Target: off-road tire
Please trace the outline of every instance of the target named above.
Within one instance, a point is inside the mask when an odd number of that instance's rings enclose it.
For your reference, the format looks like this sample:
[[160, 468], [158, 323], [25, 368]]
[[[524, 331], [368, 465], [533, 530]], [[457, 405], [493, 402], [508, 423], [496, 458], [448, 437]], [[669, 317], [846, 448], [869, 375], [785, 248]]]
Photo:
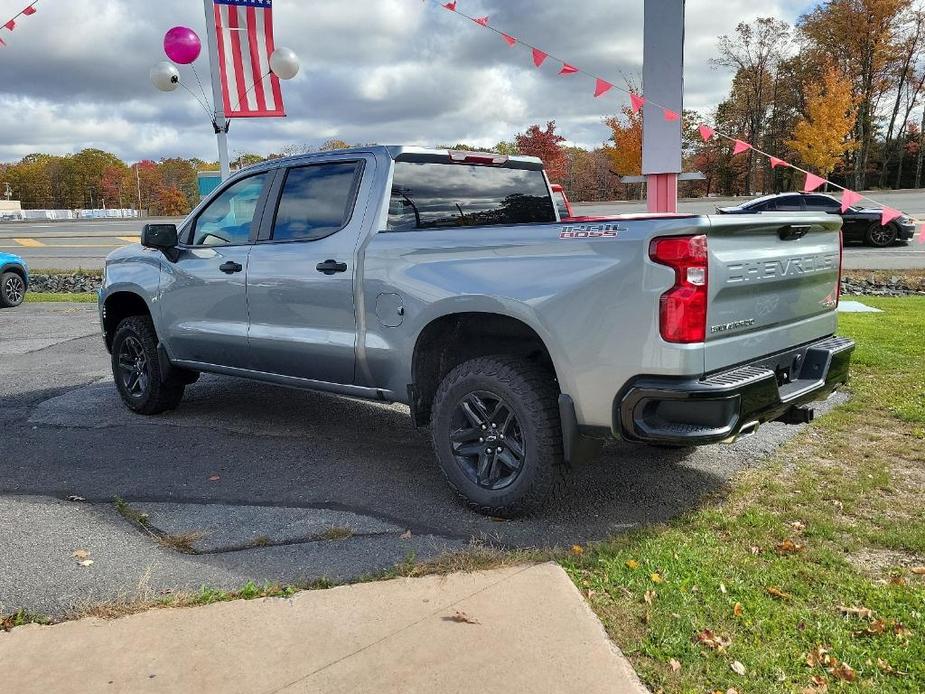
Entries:
[[[432, 410], [432, 439], [438, 462], [449, 486], [472, 510], [487, 516], [510, 518], [530, 513], [541, 507], [564, 476], [562, 432], [558, 409], [558, 390], [552, 373], [525, 359], [503, 355], [473, 359], [458, 366], [447, 375], [435, 394]], [[490, 393], [502, 398], [513, 413], [523, 442], [523, 460], [514, 480], [508, 487], [501, 489], [486, 489], [472, 479], [454, 453], [450, 437], [454, 429], [453, 419], [463, 400], [472, 393]]]
[[885, 227], [874, 221], [868, 229], [865, 235], [865, 244], [877, 248], [885, 248], [891, 246], [896, 242], [898, 235], [898, 231], [895, 225], [889, 224]]
[[[117, 327], [112, 344], [112, 368], [116, 386], [125, 405], [134, 412], [145, 415], [154, 415], [175, 409], [182, 399], [186, 385], [177, 377], [164, 378], [158, 357], [157, 346], [158, 342], [152, 321], [149, 316], [132, 316], [122, 320]], [[124, 355], [123, 346], [131, 340], [133, 346], [140, 345], [140, 354], [144, 357], [147, 377], [145, 385], [136, 392], [131, 391], [120, 368], [120, 356]]]
[[0, 273], [0, 308], [12, 308], [18, 306], [23, 302], [26, 289], [25, 283], [23, 279], [18, 273], [12, 272]]

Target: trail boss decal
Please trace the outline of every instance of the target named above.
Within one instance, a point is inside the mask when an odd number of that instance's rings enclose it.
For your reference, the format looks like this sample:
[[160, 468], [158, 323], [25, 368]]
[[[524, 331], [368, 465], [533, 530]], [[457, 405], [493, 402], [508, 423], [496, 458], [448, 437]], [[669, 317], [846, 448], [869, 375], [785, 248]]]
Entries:
[[617, 238], [619, 233], [627, 229], [616, 224], [604, 223], [602, 224], [594, 224], [572, 225], [563, 226], [559, 235], [560, 240], [586, 239], [607, 238]]

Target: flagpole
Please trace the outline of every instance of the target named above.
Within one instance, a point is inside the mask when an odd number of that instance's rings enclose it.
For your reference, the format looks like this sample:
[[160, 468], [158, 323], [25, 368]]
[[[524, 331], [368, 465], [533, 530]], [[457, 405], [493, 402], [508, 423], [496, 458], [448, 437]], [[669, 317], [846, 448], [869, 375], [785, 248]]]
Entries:
[[225, 117], [218, 57], [218, 43], [213, 0], [203, 0], [205, 13], [206, 23], [207, 44], [209, 55], [213, 100], [214, 106], [213, 123], [217, 140], [221, 178], [225, 181], [230, 175], [230, 167], [227, 134], [229, 122]]

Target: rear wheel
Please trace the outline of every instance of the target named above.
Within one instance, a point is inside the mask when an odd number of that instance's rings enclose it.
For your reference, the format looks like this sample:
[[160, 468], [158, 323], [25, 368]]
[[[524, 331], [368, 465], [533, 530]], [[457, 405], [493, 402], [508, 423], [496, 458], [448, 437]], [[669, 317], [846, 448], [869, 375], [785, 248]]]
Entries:
[[22, 277], [16, 272], [7, 272], [0, 275], [0, 307], [5, 308], [9, 308], [18, 306], [23, 302], [26, 291], [26, 284]]
[[432, 428], [435, 451], [444, 475], [451, 488], [474, 510], [487, 516], [514, 517], [538, 509], [550, 494], [563, 472], [562, 436], [557, 403], [558, 393], [551, 373], [526, 360], [505, 356], [494, 356], [471, 360], [454, 369], [443, 381], [434, 399]]
[[865, 237], [865, 242], [871, 246], [881, 248], [890, 246], [896, 241], [898, 233], [896, 227], [891, 224], [884, 226], [875, 222], [869, 227]]
[[183, 397], [185, 386], [182, 380], [174, 376], [163, 377], [157, 352], [157, 338], [151, 319], [146, 316], [131, 316], [121, 321], [115, 332], [112, 347], [112, 368], [116, 386], [123, 401], [131, 410], [140, 414], [151, 415], [175, 409]]

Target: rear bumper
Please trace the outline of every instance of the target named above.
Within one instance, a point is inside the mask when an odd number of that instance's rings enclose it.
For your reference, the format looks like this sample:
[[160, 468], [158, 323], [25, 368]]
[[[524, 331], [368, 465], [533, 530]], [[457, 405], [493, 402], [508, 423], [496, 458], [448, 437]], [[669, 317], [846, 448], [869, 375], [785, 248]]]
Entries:
[[831, 337], [699, 379], [643, 376], [632, 379], [614, 402], [614, 431], [626, 439], [639, 442], [684, 445], [703, 445], [730, 440], [754, 430], [758, 424], [779, 419], [793, 409], [812, 401], [823, 399], [848, 380], [851, 355], [856, 344], [847, 338]]

